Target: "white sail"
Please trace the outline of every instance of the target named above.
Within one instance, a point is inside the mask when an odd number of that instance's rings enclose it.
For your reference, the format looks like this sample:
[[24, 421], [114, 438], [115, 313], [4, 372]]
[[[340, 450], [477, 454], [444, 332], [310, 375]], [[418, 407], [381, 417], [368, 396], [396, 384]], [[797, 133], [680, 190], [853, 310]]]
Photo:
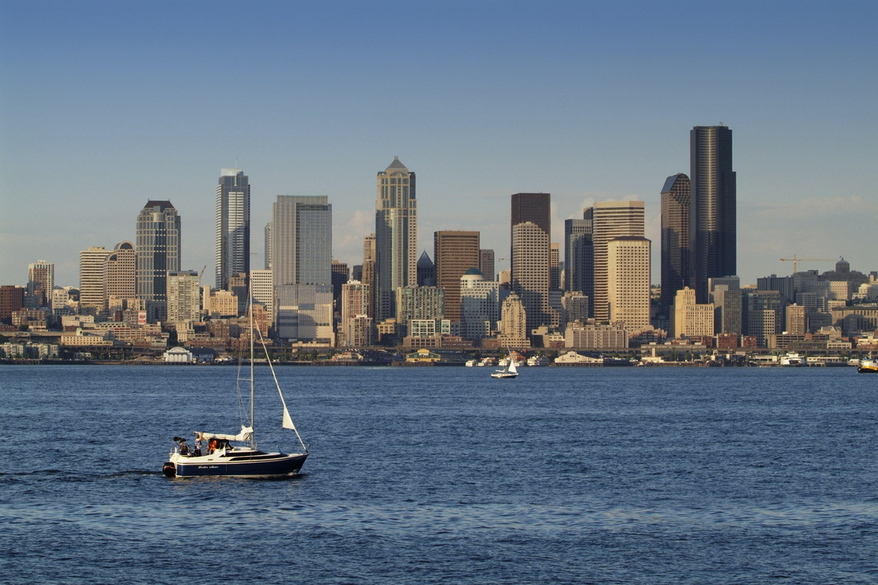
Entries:
[[296, 430], [292, 420], [289, 411], [284, 403], [283, 408], [282, 427], [287, 429]]
[[509, 361], [509, 365], [507, 369], [507, 371], [513, 373], [517, 373], [517, 370], [516, 363], [512, 356], [510, 354]]

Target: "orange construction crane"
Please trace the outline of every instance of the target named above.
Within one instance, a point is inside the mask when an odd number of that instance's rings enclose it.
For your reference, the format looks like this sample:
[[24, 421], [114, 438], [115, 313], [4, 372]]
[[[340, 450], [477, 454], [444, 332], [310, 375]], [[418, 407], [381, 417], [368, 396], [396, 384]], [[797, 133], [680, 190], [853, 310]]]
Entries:
[[792, 261], [794, 264], [794, 274], [798, 272], [798, 262], [803, 261], [822, 261], [835, 262], [837, 259], [826, 259], [804, 258], [798, 258], [794, 253], [793, 258], [781, 258], [780, 261]]

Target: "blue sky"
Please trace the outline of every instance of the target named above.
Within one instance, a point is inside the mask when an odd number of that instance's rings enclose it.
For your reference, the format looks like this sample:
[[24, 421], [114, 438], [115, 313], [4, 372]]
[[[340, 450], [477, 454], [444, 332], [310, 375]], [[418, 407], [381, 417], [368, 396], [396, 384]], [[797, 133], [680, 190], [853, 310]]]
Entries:
[[[396, 157], [417, 174], [420, 248], [431, 254], [434, 230], [479, 230], [483, 246], [508, 256], [510, 194], [537, 190], [553, 194], [553, 241], [561, 241], [563, 219], [581, 216], [583, 206], [605, 199], [638, 199], [646, 202], [647, 236], [653, 240], [653, 282], [659, 282], [659, 191], [667, 175], [689, 171], [689, 130], [696, 125], [727, 124], [733, 131], [738, 190], [738, 270], [745, 283], [764, 275], [792, 273], [787, 257], [846, 259], [863, 272], [878, 270], [878, 38], [875, 31], [878, 3], [871, 1], [614, 1], [280, 2], [170, 1], [0, 1], [0, 284], [25, 284], [28, 264], [42, 258], [56, 264], [56, 284], [78, 285], [78, 251], [135, 239], [135, 217], [148, 199], [170, 199], [183, 217], [183, 269], [205, 270], [205, 282], [213, 283], [214, 193], [221, 167], [242, 167], [251, 179], [254, 264], [262, 267], [262, 230], [277, 194], [329, 195], [334, 217], [334, 258], [360, 264], [363, 237], [374, 230], [375, 176]], [[832, 262], [802, 262], [799, 268], [831, 269]]]

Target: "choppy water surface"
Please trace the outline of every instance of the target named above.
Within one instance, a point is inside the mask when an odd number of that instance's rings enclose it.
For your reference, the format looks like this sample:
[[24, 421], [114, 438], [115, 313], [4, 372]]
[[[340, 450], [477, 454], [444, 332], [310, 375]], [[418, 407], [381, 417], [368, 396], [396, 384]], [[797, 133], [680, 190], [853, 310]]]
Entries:
[[[197, 430], [237, 431], [233, 368], [216, 367], [0, 366], [0, 407], [3, 448], [0, 487], [0, 583], [235, 583], [258, 578], [270, 583], [876, 583], [878, 573], [878, 379], [848, 369], [525, 368], [516, 380], [491, 380], [485, 368], [425, 368], [283, 367], [278, 370], [293, 416], [312, 452], [299, 477], [281, 481], [218, 479], [167, 480], [160, 472], [173, 436]], [[263, 448], [276, 447], [279, 418], [269, 388], [257, 422]]]

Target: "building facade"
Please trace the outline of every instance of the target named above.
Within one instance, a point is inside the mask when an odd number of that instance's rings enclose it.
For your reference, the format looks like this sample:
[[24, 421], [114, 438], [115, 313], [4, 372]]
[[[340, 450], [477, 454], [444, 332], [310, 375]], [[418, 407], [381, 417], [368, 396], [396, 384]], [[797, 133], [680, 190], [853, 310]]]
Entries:
[[589, 207], [583, 211], [583, 219], [565, 219], [565, 246], [565, 290], [579, 292], [589, 297], [593, 295], [594, 279], [593, 214], [593, 208]]
[[46, 307], [51, 311], [52, 292], [54, 285], [54, 264], [43, 260], [39, 260], [28, 265], [28, 282], [26, 292], [26, 299], [25, 303], [28, 308], [37, 308]]
[[705, 303], [708, 298], [708, 278], [736, 275], [736, 177], [732, 162], [732, 131], [726, 126], [695, 126], [690, 133], [690, 178], [691, 184], [690, 207], [690, 286], [695, 288], [698, 302]]
[[379, 322], [396, 314], [396, 289], [417, 284], [417, 217], [415, 173], [410, 171], [395, 157], [393, 162], [377, 176], [376, 224], [375, 241], [375, 321]]
[[231, 277], [236, 274], [250, 274], [250, 190], [249, 179], [241, 169], [223, 168], [216, 187], [215, 216], [215, 261], [216, 277], [215, 288], [228, 291]]
[[610, 318], [609, 295], [609, 273], [608, 242], [618, 237], [644, 237], [644, 201], [605, 201], [595, 203], [593, 216], [594, 274], [594, 289], [593, 314], [595, 319], [602, 322], [608, 322]]
[[108, 308], [117, 307], [127, 308], [133, 299], [137, 299], [137, 257], [134, 245], [130, 242], [125, 241], [117, 244], [112, 252], [106, 257], [104, 271], [107, 304]]
[[650, 321], [650, 259], [651, 241], [643, 237], [631, 236], [625, 236], [611, 239], [607, 244], [607, 300], [610, 323], [621, 324], [632, 337], [651, 328]]
[[444, 318], [454, 323], [460, 321], [462, 317], [461, 302], [461, 278], [469, 269], [478, 268], [480, 261], [480, 234], [476, 231], [436, 231], [434, 235], [434, 257], [436, 280], [436, 286], [445, 290]]
[[167, 273], [180, 271], [181, 255], [181, 219], [173, 205], [170, 201], [149, 200], [139, 214], [136, 221], [137, 298], [145, 302], [148, 322], [165, 321], [167, 308]]
[[690, 241], [689, 234], [691, 182], [686, 174], [680, 173], [667, 178], [660, 194], [661, 202], [661, 302], [664, 307], [670, 307], [674, 305], [676, 292], [689, 285], [690, 275]]
[[274, 314], [275, 332], [277, 336], [303, 343], [314, 343], [325, 345], [333, 340], [333, 305], [331, 272], [332, 260], [332, 207], [326, 196], [279, 196], [273, 206], [272, 227], [272, 273], [275, 310]]
[[84, 309], [88, 308], [100, 311], [106, 308], [106, 298], [105, 261], [113, 252], [102, 247], [91, 247], [80, 252], [80, 307]]
[[[175, 324], [188, 322], [190, 323], [200, 321], [201, 301], [199, 272], [194, 271], [176, 271], [168, 273], [168, 281], [167, 322]], [[237, 300], [234, 305], [237, 309]]]
[[499, 284], [492, 280], [486, 280], [480, 271], [474, 268], [467, 271], [460, 279], [460, 295], [461, 313], [460, 334], [462, 338], [470, 340], [478, 340], [490, 336], [497, 328], [500, 313]]

